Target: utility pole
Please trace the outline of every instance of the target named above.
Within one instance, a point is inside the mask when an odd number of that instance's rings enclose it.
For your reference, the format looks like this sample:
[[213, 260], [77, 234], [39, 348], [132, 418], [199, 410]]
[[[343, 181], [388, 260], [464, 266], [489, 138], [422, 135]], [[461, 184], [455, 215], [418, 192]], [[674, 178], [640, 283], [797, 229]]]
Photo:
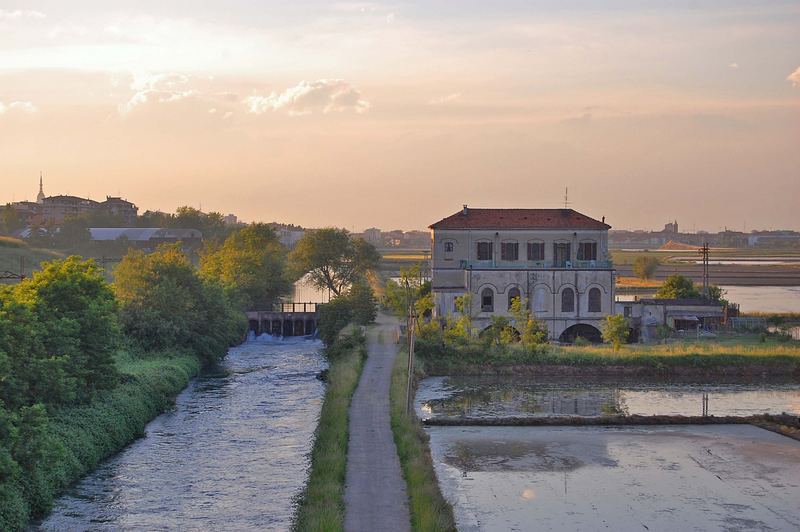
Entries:
[[709, 247], [708, 242], [705, 242], [703, 246], [697, 252], [702, 255], [703, 273], [703, 285], [702, 294], [703, 298], [708, 298], [709, 294]]
[[407, 335], [408, 353], [407, 376], [406, 403], [406, 414], [408, 415], [411, 411], [413, 395], [412, 394], [414, 366], [414, 351], [415, 331], [417, 318], [413, 299], [411, 296], [411, 288], [408, 280], [406, 277], [405, 282], [408, 314], [407, 315]]

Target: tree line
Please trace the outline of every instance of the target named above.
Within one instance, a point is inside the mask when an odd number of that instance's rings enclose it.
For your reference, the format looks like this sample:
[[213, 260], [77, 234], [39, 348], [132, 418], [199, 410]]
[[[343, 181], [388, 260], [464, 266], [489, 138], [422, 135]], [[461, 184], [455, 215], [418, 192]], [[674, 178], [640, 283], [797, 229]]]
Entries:
[[330, 228], [310, 231], [291, 253], [281, 245], [273, 229], [265, 224], [253, 224], [236, 230], [221, 241], [207, 244], [196, 267], [178, 244], [164, 244], [151, 253], [130, 249], [113, 271], [113, 283], [108, 283], [102, 269], [92, 260], [75, 256], [42, 264], [40, 270], [18, 284], [0, 286], [0, 528], [20, 528], [30, 515], [43, 515], [55, 495], [51, 475], [66, 460], [63, 446], [51, 431], [51, 419], [62, 409], [88, 404], [132, 378], [118, 371], [117, 356], [145, 358], [191, 354], [204, 364], [213, 364], [245, 336], [247, 325], [243, 309], [264, 307], [289, 294], [295, 280], [305, 275], [319, 288], [328, 288], [336, 294], [319, 325], [329, 342], [338, 332], [343, 318], [365, 323], [374, 319], [376, 301], [364, 279], [366, 272], [376, 266], [380, 257], [366, 242], [351, 239], [345, 230]]

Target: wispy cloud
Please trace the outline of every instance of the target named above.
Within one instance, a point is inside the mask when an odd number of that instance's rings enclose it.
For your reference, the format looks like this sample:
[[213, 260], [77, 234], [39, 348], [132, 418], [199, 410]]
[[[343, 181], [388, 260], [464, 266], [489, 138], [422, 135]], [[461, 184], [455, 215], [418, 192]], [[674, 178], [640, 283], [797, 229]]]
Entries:
[[163, 103], [176, 102], [186, 98], [199, 95], [199, 92], [188, 87], [189, 78], [183, 74], [175, 73], [162, 73], [153, 75], [141, 75], [135, 76], [130, 86], [135, 92], [125, 104], [119, 106], [119, 113], [125, 115], [130, 113], [137, 107], [149, 103]]
[[34, 113], [38, 111], [38, 109], [32, 102], [28, 101], [13, 101], [6, 105], [2, 102], [0, 102], [0, 114], [12, 111], [19, 111], [25, 113]]
[[443, 96], [439, 97], [429, 100], [429, 105], [438, 105], [447, 104], [453, 102], [457, 100], [461, 97], [461, 93], [453, 93]]
[[255, 114], [262, 114], [268, 111], [284, 110], [290, 115], [295, 116], [306, 115], [318, 112], [325, 114], [333, 112], [349, 112], [364, 113], [369, 109], [370, 103], [362, 97], [361, 93], [347, 82], [340, 79], [321, 79], [313, 82], [302, 81], [295, 86], [278, 93], [274, 92], [267, 96], [253, 95], [246, 99], [249, 111]]
[[791, 82], [793, 87], [800, 87], [800, 67], [798, 67], [794, 72], [789, 75], [786, 79]]
[[0, 20], [5, 19], [11, 20], [15, 20], [25, 18], [30, 18], [41, 19], [46, 17], [46, 15], [40, 11], [30, 10], [6, 10], [0, 9]]

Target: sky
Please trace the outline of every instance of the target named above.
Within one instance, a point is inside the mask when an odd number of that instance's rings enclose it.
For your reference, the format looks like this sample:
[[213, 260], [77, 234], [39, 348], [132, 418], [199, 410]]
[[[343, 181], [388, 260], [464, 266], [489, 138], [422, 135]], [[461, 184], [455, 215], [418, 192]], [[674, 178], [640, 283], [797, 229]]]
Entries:
[[40, 170], [44, 174], [45, 192], [97, 198], [120, 194], [144, 209], [172, 211], [181, 204], [236, 215], [247, 221], [278, 221], [312, 227], [333, 225], [359, 231], [367, 227], [421, 229], [468, 204], [474, 207], [559, 207], [568, 187], [570, 206], [619, 228], [659, 229], [675, 218], [684, 230], [800, 228], [800, 3], [796, 1], [608, 1], [590, 0], [334, 2], [295, 0], [291, 2], [130, 0], [0, 1], [0, 203], [36, 198]]

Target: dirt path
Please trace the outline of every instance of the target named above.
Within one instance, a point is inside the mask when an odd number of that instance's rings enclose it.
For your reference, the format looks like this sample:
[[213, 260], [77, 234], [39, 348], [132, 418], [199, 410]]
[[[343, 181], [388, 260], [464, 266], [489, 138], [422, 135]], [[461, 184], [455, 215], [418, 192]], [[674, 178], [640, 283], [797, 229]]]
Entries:
[[345, 530], [354, 532], [391, 531], [403, 531], [411, 529], [406, 490], [394, 442], [390, 423], [389, 394], [394, 358], [397, 352], [397, 320], [384, 315], [379, 315], [377, 325], [370, 327], [367, 332], [368, 358], [350, 406], [349, 441], [345, 494]]

